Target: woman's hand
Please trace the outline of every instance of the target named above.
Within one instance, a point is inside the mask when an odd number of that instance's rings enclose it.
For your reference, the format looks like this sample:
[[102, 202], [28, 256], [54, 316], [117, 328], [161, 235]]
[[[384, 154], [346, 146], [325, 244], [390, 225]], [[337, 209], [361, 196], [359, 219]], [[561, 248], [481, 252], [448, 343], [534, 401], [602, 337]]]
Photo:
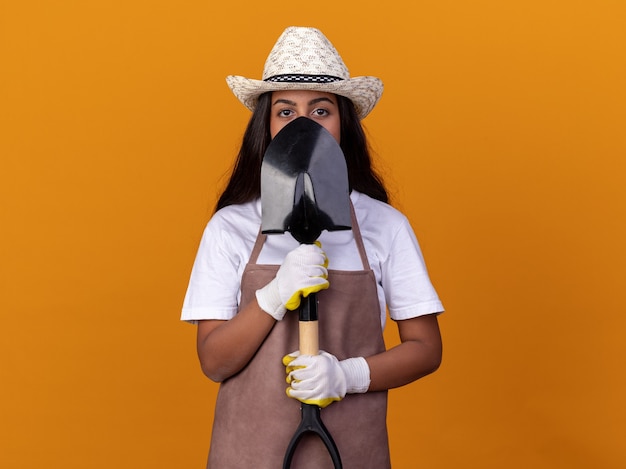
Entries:
[[362, 357], [348, 359], [340, 361], [332, 354], [322, 351], [317, 355], [302, 355], [297, 351], [283, 357], [283, 363], [286, 367], [287, 381], [290, 385], [287, 389], [287, 395], [304, 403], [315, 405], [323, 408], [336, 401], [343, 399], [347, 393], [362, 393], [367, 391], [369, 384], [369, 368], [366, 361]]
[[287, 310], [296, 310], [300, 304], [302, 297], [306, 297], [310, 294], [318, 292], [329, 287], [327, 267], [328, 260], [319, 242], [309, 245], [303, 244], [287, 254], [275, 278], [267, 285], [256, 292], [257, 301], [261, 309], [277, 320], [282, 320]]

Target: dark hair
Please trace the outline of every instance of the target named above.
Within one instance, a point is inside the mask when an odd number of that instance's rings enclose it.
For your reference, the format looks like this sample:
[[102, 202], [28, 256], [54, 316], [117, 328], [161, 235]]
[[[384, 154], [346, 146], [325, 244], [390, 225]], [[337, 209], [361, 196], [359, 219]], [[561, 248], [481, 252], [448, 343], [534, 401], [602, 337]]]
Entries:
[[372, 165], [370, 150], [364, 130], [351, 100], [342, 96], [337, 96], [340, 116], [340, 145], [346, 160], [350, 188], [358, 191], [383, 202], [388, 202], [388, 194], [381, 177], [377, 174]]
[[[246, 128], [238, 154], [229, 180], [216, 205], [216, 211], [229, 205], [245, 203], [260, 197], [260, 179], [261, 163], [266, 150], [271, 140], [269, 123], [271, 106], [271, 93], [264, 93], [259, 98], [256, 106]], [[341, 140], [340, 144], [346, 160], [350, 188], [358, 191], [383, 202], [388, 202], [388, 195], [381, 178], [373, 169], [367, 140], [352, 101], [342, 96], [337, 95], [340, 118], [340, 130]]]

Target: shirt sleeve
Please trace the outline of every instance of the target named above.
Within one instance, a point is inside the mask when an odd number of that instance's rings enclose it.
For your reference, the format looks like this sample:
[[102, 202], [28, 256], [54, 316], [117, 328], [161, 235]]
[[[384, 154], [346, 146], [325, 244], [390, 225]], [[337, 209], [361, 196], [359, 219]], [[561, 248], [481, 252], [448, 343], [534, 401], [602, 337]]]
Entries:
[[382, 263], [382, 283], [390, 316], [394, 320], [404, 320], [424, 315], [443, 312], [444, 308], [430, 280], [420, 247], [416, 237], [406, 217], [396, 231], [387, 257]]
[[195, 324], [199, 320], [217, 319], [222, 320], [228, 320], [235, 316], [237, 310], [240, 281], [239, 269], [241, 261], [228, 249], [229, 243], [228, 232], [220, 228], [220, 224], [212, 219], [204, 231], [192, 269], [188, 286], [183, 304], [181, 320]]

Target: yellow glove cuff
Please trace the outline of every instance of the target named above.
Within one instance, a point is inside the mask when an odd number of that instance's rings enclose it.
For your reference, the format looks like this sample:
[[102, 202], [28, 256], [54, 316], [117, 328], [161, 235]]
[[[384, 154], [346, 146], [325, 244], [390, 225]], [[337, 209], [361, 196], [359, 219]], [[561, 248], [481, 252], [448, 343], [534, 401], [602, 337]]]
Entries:
[[[321, 408], [324, 408], [331, 404], [331, 403], [340, 401], [342, 399], [338, 397], [336, 398], [313, 399], [308, 399], [304, 400], [300, 399], [301, 402], [308, 404], [317, 406]], [[291, 388], [286, 388], [286, 394], [291, 398], [293, 398], [290, 393]]]

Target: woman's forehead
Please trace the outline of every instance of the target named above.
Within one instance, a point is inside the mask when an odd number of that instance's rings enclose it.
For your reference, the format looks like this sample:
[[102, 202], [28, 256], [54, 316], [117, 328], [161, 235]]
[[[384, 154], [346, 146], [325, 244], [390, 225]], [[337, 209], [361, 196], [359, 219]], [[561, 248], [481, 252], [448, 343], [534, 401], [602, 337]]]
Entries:
[[286, 99], [294, 101], [310, 101], [318, 98], [323, 97], [330, 99], [334, 102], [337, 102], [334, 94], [326, 92], [314, 90], [281, 90], [272, 92], [272, 101], [274, 102], [278, 99]]

